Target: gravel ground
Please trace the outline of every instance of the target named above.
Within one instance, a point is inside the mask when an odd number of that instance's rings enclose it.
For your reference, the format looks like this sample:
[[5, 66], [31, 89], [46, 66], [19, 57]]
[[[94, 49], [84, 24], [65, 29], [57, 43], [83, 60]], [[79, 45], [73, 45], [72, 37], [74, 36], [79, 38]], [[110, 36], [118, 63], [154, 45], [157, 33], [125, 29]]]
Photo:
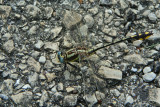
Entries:
[[[107, 107], [127, 107], [155, 107], [160, 106], [160, 34], [160, 0], [87, 0], [0, 0], [0, 82], [0, 107], [27, 107], [31, 106], [36, 107]], [[154, 34], [148, 39], [143, 41], [137, 40], [132, 40], [119, 43], [97, 51], [95, 54], [81, 61], [72, 63], [76, 68], [69, 65], [62, 64], [58, 61], [57, 56], [58, 51], [64, 52], [75, 47], [86, 47], [89, 49], [98, 47], [121, 39], [136, 34], [137, 31], [139, 33], [151, 30]]]

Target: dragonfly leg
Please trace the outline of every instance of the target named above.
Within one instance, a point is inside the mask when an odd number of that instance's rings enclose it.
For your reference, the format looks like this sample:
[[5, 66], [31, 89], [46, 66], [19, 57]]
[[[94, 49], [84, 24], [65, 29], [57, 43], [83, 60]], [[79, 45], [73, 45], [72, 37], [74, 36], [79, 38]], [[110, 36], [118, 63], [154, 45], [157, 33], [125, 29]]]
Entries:
[[66, 63], [68, 64], [79, 71], [81, 70], [81, 69], [74, 65], [68, 62]]
[[64, 72], [67, 68], [67, 64], [65, 62], [64, 67]]

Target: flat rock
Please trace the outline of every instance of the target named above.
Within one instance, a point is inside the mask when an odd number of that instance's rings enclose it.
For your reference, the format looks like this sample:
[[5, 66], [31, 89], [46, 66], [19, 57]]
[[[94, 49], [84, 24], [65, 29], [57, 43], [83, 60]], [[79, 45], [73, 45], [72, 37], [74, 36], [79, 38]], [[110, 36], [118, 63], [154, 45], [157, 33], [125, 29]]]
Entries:
[[26, 8], [26, 12], [30, 17], [31, 18], [38, 18], [38, 17], [41, 12], [41, 11], [37, 6], [33, 5], [27, 5]]
[[29, 82], [31, 86], [35, 86], [38, 82], [38, 74], [35, 72], [33, 73], [32, 74], [28, 76], [28, 82]]
[[13, 40], [9, 40], [3, 44], [3, 48], [4, 48], [6, 52], [11, 53], [12, 52], [14, 48], [14, 44]]
[[149, 13], [148, 16], [148, 18], [152, 21], [156, 21], [157, 20], [157, 16], [153, 13]]
[[35, 48], [39, 49], [44, 45], [43, 41], [39, 40], [38, 41], [35, 45]]
[[53, 11], [52, 7], [46, 7], [45, 10], [45, 17], [48, 19], [52, 17]]
[[97, 99], [94, 93], [93, 95], [89, 94], [88, 94], [84, 96], [84, 98], [88, 103], [89, 101], [89, 106], [91, 107], [96, 103], [97, 103], [98, 100]]
[[[6, 59], [5, 55], [1, 53], [0, 56], [0, 61], [1, 61]], [[2, 65], [3, 65], [3, 64], [2, 63]]]
[[0, 18], [4, 19], [7, 18], [10, 14], [11, 10], [11, 6], [1, 5], [0, 6], [0, 10], [1, 10], [0, 14]]
[[88, 26], [86, 25], [84, 25], [80, 27], [80, 30], [79, 30], [82, 36], [87, 36], [88, 34]]
[[4, 94], [0, 94], [0, 98], [2, 98], [4, 100], [8, 100], [9, 97], [8, 96]]
[[98, 71], [98, 74], [102, 76], [103, 78], [110, 79], [122, 80], [122, 71], [114, 69], [109, 68], [104, 66], [101, 66]]
[[82, 19], [82, 18], [81, 14], [79, 14], [75, 12], [66, 11], [64, 15], [63, 21], [63, 25], [64, 24], [66, 28], [70, 29], [71, 28], [75, 25], [79, 23]]
[[31, 86], [28, 84], [27, 84], [23, 86], [22, 89], [31, 89]]
[[125, 0], [121, 0], [119, 1], [122, 9], [124, 9], [128, 7], [128, 5]]
[[117, 35], [117, 34], [116, 30], [115, 30], [108, 28], [107, 29], [106, 27], [102, 29], [102, 33], [103, 32], [113, 37], [116, 37]]
[[89, 14], [85, 16], [84, 17], [85, 22], [88, 27], [89, 28], [90, 28], [94, 25], [94, 21], [93, 17]]
[[30, 57], [29, 57], [27, 61], [28, 64], [34, 71], [39, 72], [40, 72], [40, 67], [41, 69], [40, 63], [35, 60], [34, 58]]
[[26, 104], [31, 101], [33, 93], [32, 95], [32, 92], [28, 91], [26, 91], [15, 95], [12, 95], [11, 98], [16, 104]]
[[47, 78], [48, 83], [49, 82], [51, 82], [55, 77], [56, 79], [56, 77], [55, 73], [47, 73], [45, 74]]
[[105, 94], [100, 92], [101, 91], [96, 91], [95, 96], [96, 94], [96, 99], [100, 101], [101, 100], [105, 98]]
[[63, 91], [63, 83], [58, 83], [57, 87], [58, 91]]
[[112, 5], [112, 0], [101, 0], [99, 1], [100, 5], [108, 5], [106, 6]]
[[160, 106], [160, 88], [156, 88], [154, 89], [150, 89], [149, 92], [149, 101], [156, 103], [157, 106]]
[[13, 87], [14, 81], [11, 79], [6, 79], [8, 80], [4, 80], [2, 85], [1, 85], [0, 89], [3, 93], [4, 94], [9, 94], [13, 93]]
[[44, 106], [44, 102], [46, 102], [47, 101], [49, 97], [47, 91], [45, 90], [43, 90], [42, 95], [40, 99], [39, 107], [40, 105], [40, 107]]
[[66, 106], [71, 106], [69, 107], [74, 106], [75, 106], [77, 102], [77, 95], [68, 95], [64, 97], [63, 105]]
[[58, 27], [54, 27], [56, 28], [51, 29], [51, 33], [54, 35], [51, 36], [51, 40], [52, 39], [58, 36], [62, 29], [62, 27], [60, 26]]
[[59, 49], [59, 42], [55, 43], [51, 42], [45, 42], [44, 49], [48, 49], [58, 51]]
[[138, 54], [133, 54], [131, 55], [127, 55], [123, 58], [126, 60], [130, 62], [132, 62], [138, 64], [146, 65], [148, 62], [144, 59]]
[[46, 60], [46, 62], [44, 66], [45, 68], [49, 69], [53, 67], [53, 65], [51, 61], [50, 60]]

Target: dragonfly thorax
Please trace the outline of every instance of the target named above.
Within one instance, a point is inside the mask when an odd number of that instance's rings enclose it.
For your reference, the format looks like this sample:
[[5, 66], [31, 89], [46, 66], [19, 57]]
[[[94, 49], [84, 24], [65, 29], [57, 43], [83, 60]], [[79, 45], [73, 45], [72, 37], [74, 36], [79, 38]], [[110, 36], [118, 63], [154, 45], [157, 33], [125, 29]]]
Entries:
[[90, 50], [87, 49], [89, 48], [81, 47], [76, 47], [78, 48], [73, 48], [67, 51], [63, 54], [61, 54], [63, 53], [59, 51], [58, 54], [58, 58], [61, 63], [70, 62], [76, 62], [80, 61], [80, 60], [85, 58], [91, 55]]

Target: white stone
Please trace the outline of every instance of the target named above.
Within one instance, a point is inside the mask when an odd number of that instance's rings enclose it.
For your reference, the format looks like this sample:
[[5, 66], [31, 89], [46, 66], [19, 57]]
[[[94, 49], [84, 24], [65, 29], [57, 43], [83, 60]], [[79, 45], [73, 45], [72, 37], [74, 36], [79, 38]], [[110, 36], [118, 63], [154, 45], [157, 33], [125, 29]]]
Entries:
[[107, 67], [101, 66], [98, 71], [99, 74], [103, 77], [107, 79], [111, 78], [110, 79], [122, 80], [122, 72], [120, 70], [112, 69]]
[[152, 21], [156, 21], [157, 19], [156, 15], [154, 13], [150, 13], [149, 15], [148, 13], [148, 18]]
[[143, 70], [144, 75], [146, 73], [147, 73], [151, 72], [151, 68], [149, 67], [145, 67]]
[[132, 104], [134, 102], [133, 98], [131, 96], [127, 96], [125, 103], [125, 104], [129, 104], [127, 103]]
[[39, 49], [44, 45], [43, 41], [39, 40], [38, 41], [35, 45], [35, 48]]
[[28, 84], [27, 84], [23, 86], [22, 89], [30, 89], [32, 87]]
[[156, 74], [153, 72], [149, 72], [151, 73], [147, 73], [142, 76], [144, 81], [146, 82], [150, 82], [154, 80], [156, 78]]
[[45, 63], [46, 61], [46, 60], [45, 56], [41, 56], [39, 59], [40, 64], [41, 63]]
[[130, 62], [134, 62], [133, 63], [146, 65], [148, 62], [144, 59], [138, 54], [133, 54], [131, 55], [127, 55], [123, 58], [126, 60]]

